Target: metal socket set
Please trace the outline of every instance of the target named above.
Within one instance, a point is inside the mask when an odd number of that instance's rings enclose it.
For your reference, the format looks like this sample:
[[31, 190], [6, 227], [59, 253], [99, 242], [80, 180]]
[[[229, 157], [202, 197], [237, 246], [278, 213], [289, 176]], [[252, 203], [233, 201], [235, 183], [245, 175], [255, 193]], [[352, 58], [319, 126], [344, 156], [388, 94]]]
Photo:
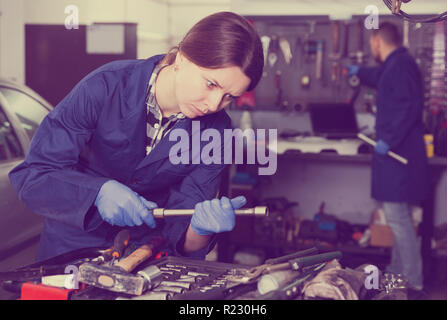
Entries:
[[168, 256], [157, 260], [149, 262], [137, 269], [145, 270], [154, 265], [159, 272], [157, 276], [153, 273], [154, 277], [149, 281], [153, 282], [151, 287], [140, 295], [131, 295], [113, 292], [98, 288], [90, 287], [80, 291], [71, 298], [83, 300], [86, 299], [109, 300], [113, 299], [122, 300], [168, 300], [172, 299], [181, 300], [188, 300], [195, 299], [192, 295], [197, 294], [200, 299], [206, 300], [209, 293], [218, 290], [224, 290], [237, 284], [227, 279], [236, 276], [245, 272], [250, 266], [237, 265], [232, 264]]
[[182, 300], [182, 295], [187, 299], [191, 299], [191, 293], [196, 293], [205, 297], [207, 293], [215, 289], [225, 289], [236, 284], [229, 280], [228, 277], [237, 275], [245, 271], [249, 267], [223, 263], [175, 257], [165, 257], [161, 259], [152, 262], [148, 265], [157, 266], [161, 273], [156, 285], [150, 290], [145, 291], [141, 296], [129, 297], [118, 297], [118, 299], [145, 299], [150, 300], [154, 299], [159, 300], [177, 299]]

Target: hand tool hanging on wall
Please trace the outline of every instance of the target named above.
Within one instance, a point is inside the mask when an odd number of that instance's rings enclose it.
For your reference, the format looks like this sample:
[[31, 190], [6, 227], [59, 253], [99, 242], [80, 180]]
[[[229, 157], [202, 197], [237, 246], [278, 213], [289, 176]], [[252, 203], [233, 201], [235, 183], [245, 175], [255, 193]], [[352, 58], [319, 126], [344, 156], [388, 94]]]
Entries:
[[275, 35], [274, 34], [271, 38], [270, 45], [269, 44], [268, 62], [270, 67], [272, 68], [276, 63], [278, 59], [278, 48], [279, 50], [278, 37]]
[[340, 21], [334, 21], [332, 25], [333, 29], [332, 40], [332, 52], [329, 56], [329, 57], [332, 61], [331, 70], [331, 79], [333, 82], [336, 81], [338, 82], [340, 78], [340, 68], [341, 70], [340, 63], [341, 56], [340, 45]]
[[275, 104], [277, 108], [281, 110], [284, 107], [283, 102], [283, 98], [281, 84], [281, 74], [282, 74], [280, 70], [277, 70], [275, 73], [275, 85], [277, 96], [276, 94], [276, 99]]
[[313, 62], [316, 60], [317, 50], [317, 41], [315, 40], [311, 40], [307, 39], [304, 43], [304, 57], [305, 63]]
[[341, 21], [336, 20], [332, 24], [333, 31], [332, 36], [332, 52], [329, 56], [332, 61], [331, 64], [331, 77], [333, 93], [335, 100], [337, 100], [341, 92], [342, 92], [341, 87], [341, 81], [340, 81], [342, 70], [341, 60], [343, 52], [342, 52], [340, 44], [341, 44]]
[[292, 54], [293, 54], [292, 61], [292, 65], [299, 64], [299, 67], [302, 67], [300, 59], [302, 58], [302, 54], [301, 50], [302, 46], [302, 39], [299, 37], [297, 37], [295, 41], [294, 48]]
[[[363, 31], [364, 25], [362, 20], [358, 20], [357, 25], [357, 51], [351, 54], [350, 55], [351, 59], [353, 60], [355, 64], [360, 65], [364, 64], [363, 63], [364, 57], [365, 57], [363, 49], [363, 44], [364, 40], [363, 35]], [[353, 75], [348, 78], [348, 82], [351, 87], [356, 88], [360, 86], [360, 80], [357, 75]]]
[[[304, 66], [303, 61], [304, 52], [302, 51], [303, 45], [301, 37], [297, 37], [295, 41], [295, 43], [293, 53], [292, 65], [298, 65], [299, 74], [301, 74]], [[293, 107], [295, 111], [299, 112], [303, 112], [304, 108], [302, 104], [298, 102]], [[302, 74], [299, 78], [300, 83], [303, 88], [307, 88], [302, 82], [303, 75]], [[307, 83], [310, 83], [310, 79], [308, 79]]]
[[362, 20], [358, 20], [357, 25], [357, 42], [358, 48], [356, 53], [355, 54], [356, 60], [357, 58], [357, 63], [358, 65], [362, 65], [364, 61], [365, 54], [364, 53], [364, 35], [363, 37], [364, 24]]
[[[269, 46], [270, 44], [271, 39], [269, 36], [265, 35], [264, 34], [261, 38], [262, 47], [263, 47], [264, 62], [264, 66], [266, 66], [268, 61]], [[264, 67], [263, 77], [266, 77], [267, 73]]]
[[[309, 40], [309, 36], [315, 32], [316, 21], [308, 21], [309, 28], [309, 32], [305, 34], [304, 39], [302, 45], [302, 53], [301, 66], [304, 67], [314, 62], [316, 58], [317, 48], [317, 44], [315, 40]], [[300, 82], [302, 89], [309, 89], [311, 84], [311, 77], [309, 73], [305, 72], [301, 75]]]
[[322, 40], [318, 40], [317, 43], [316, 65], [316, 79], [320, 80], [322, 79], [323, 65], [323, 59], [324, 41]]
[[292, 54], [289, 42], [286, 38], [281, 36], [279, 39], [279, 45], [283, 55], [285, 62], [289, 65], [293, 57]]
[[344, 58], [348, 58], [349, 56], [349, 41], [350, 25], [350, 21], [345, 21], [344, 25], [345, 29], [344, 40], [343, 57]]
[[332, 49], [333, 47], [332, 53], [330, 57], [332, 59], [337, 60], [341, 58], [340, 45], [340, 21], [336, 20], [337, 21], [333, 21], [332, 26], [333, 30], [332, 37]]
[[[315, 75], [317, 79], [321, 79], [321, 73], [323, 53], [323, 44], [321, 41], [313, 40], [306, 40], [304, 47], [304, 51], [305, 63], [308, 64], [315, 62], [316, 69], [315, 70]], [[306, 73], [301, 79], [301, 83], [302, 87], [308, 87], [310, 84], [310, 76]]]
[[409, 48], [410, 45], [409, 40], [409, 29], [410, 25], [409, 21], [405, 20], [403, 22], [403, 46], [407, 48]]

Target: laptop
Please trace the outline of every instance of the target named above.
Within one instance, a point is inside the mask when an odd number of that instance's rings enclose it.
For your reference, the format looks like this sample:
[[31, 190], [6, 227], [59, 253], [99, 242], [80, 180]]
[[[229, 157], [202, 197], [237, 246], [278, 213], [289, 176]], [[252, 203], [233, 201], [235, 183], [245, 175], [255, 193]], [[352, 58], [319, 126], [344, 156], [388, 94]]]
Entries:
[[324, 137], [328, 139], [347, 139], [356, 138], [359, 131], [356, 117], [356, 113], [352, 104], [336, 103], [313, 103], [308, 105], [308, 108], [310, 115], [312, 127], [314, 135]]

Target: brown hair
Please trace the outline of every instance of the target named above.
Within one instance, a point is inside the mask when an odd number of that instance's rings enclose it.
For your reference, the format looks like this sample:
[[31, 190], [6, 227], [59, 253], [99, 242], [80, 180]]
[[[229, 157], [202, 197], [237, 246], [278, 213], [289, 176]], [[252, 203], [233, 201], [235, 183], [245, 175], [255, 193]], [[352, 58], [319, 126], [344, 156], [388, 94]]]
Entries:
[[191, 61], [197, 65], [204, 68], [214, 69], [235, 66], [240, 67], [241, 69], [251, 81], [247, 91], [254, 89], [258, 83], [261, 77], [264, 64], [264, 60], [262, 46], [259, 36], [254, 28], [247, 19], [237, 14], [230, 12], [219, 12], [206, 17], [201, 20], [192, 27], [187, 33], [179, 45], [170, 49], [162, 61], [162, 63], [172, 64], [175, 60], [176, 55], [179, 51], [183, 54]]
[[379, 35], [384, 42], [388, 44], [398, 46], [402, 45], [402, 37], [400, 32], [397, 26], [392, 23], [388, 22], [384, 22], [379, 25], [379, 29], [373, 29], [372, 33], [373, 37]]

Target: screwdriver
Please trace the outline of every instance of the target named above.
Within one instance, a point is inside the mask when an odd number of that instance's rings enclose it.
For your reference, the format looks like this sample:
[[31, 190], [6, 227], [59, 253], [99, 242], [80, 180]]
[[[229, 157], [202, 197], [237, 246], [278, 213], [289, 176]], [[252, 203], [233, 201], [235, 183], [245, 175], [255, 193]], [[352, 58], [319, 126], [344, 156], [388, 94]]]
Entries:
[[117, 259], [121, 258], [123, 254], [125, 249], [128, 245], [130, 240], [130, 235], [129, 230], [125, 229], [123, 229], [115, 236], [114, 241], [113, 247], [109, 248], [104, 255], [105, 256], [107, 260], [111, 258], [110, 265], [112, 266]]

